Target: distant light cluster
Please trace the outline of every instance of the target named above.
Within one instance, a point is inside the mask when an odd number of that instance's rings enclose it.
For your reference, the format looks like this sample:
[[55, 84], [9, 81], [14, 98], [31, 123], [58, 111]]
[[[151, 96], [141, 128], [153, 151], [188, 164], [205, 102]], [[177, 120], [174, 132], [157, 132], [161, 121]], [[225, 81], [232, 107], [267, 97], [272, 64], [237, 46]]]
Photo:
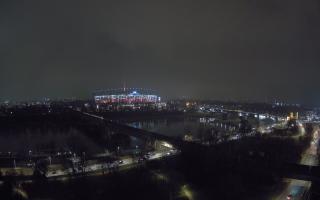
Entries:
[[155, 94], [155, 92], [151, 90], [139, 88], [123, 88], [119, 89], [111, 89], [107, 90], [97, 91], [94, 93], [94, 97], [96, 104], [148, 104], [153, 104], [157, 103], [161, 101], [161, 98]]

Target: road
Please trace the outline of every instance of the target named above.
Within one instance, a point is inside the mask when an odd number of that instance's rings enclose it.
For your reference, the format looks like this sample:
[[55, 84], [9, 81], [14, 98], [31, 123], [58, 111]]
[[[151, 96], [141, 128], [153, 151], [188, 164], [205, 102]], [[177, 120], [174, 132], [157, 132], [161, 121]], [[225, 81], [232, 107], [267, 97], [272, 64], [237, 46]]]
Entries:
[[[311, 182], [310, 181], [306, 181], [293, 179], [285, 179], [285, 182], [287, 182], [287, 186], [286, 187], [280, 194], [275, 197], [272, 198], [272, 200], [286, 200], [288, 195], [292, 195], [292, 196], [291, 200], [301, 200], [305, 198], [308, 194], [309, 190], [311, 186]], [[313, 133], [313, 138], [308, 149], [304, 152], [300, 161], [300, 164], [307, 165], [315, 166], [318, 165], [317, 154], [317, 140], [318, 142], [320, 132], [319, 127], [316, 127], [314, 132]], [[304, 134], [304, 130], [302, 130], [303, 132]]]
[[[85, 170], [84, 168], [85, 173], [91, 173], [104, 170], [108, 171], [112, 168], [126, 168], [134, 165], [140, 162], [138, 158], [135, 159], [131, 158], [124, 158], [117, 161], [115, 161], [111, 163], [99, 163], [85, 166]], [[179, 153], [179, 151], [174, 149], [170, 149], [166, 150], [160, 151], [155, 151], [150, 154], [148, 158], [145, 159], [145, 161], [149, 161], [164, 158], [162, 157], [173, 156]], [[75, 171], [74, 172], [72, 168], [66, 168], [68, 169], [64, 169], [49, 171], [46, 175], [47, 178], [50, 178], [63, 176], [72, 175], [75, 173], [82, 173], [82, 171]]]

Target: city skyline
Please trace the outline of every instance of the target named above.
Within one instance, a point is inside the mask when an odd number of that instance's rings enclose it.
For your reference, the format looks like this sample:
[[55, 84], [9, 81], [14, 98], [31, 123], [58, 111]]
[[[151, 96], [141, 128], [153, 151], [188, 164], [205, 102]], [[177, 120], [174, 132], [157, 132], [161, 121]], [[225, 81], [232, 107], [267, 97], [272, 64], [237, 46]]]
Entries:
[[320, 72], [320, 0], [150, 0], [67, 0], [59, 1], [29, 0], [25, 1], [7, 0], [0, 1], [0, 200], [75, 200], [101, 199], [124, 200], [209, 200], [213, 199], [278, 200], [320, 200], [320, 95], [317, 90], [320, 86], [318, 79]]
[[70, 0], [62, 2], [49, 2], [35, 1], [21, 2], [15, 1], [1, 2], [0, 26], [1, 30], [0, 45], [0, 58], [1, 62], [0, 73], [0, 100], [22, 100], [46, 97], [53, 98], [68, 98], [72, 97], [89, 98], [92, 91], [101, 88], [115, 88], [121, 86], [124, 80], [128, 86], [156, 89], [161, 96], [169, 98], [186, 97], [201, 99], [242, 100], [263, 101], [277, 99], [291, 103], [299, 103], [319, 105], [320, 97], [315, 91], [320, 85], [317, 79], [319, 72], [319, 28], [317, 24], [320, 18], [318, 1], [301, 2], [297, 0], [275, 1], [247, 1], [241, 2], [232, 0], [230, 4], [220, 0], [210, 1], [156, 1], [152, 4], [145, 1], [138, 2], [96, 1], [79, 1]]

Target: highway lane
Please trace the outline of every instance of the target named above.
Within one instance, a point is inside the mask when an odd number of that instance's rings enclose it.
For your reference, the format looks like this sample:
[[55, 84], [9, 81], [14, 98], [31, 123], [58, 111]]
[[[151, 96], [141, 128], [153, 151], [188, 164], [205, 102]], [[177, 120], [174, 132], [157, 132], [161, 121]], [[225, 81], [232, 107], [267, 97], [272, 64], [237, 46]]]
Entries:
[[[300, 200], [304, 199], [307, 194], [309, 191], [311, 186], [311, 182], [310, 181], [306, 181], [293, 179], [285, 179], [285, 182], [287, 182], [287, 186], [286, 187], [280, 194], [275, 197], [272, 198], [272, 200]], [[317, 142], [319, 138], [319, 127], [317, 127], [314, 132], [313, 134], [313, 138], [308, 149], [304, 152], [300, 161], [300, 164], [307, 165], [315, 166], [318, 165], [317, 154]], [[288, 195], [292, 195], [292, 199], [288, 198]], [[304, 130], [302, 130], [303, 132], [304, 134]]]

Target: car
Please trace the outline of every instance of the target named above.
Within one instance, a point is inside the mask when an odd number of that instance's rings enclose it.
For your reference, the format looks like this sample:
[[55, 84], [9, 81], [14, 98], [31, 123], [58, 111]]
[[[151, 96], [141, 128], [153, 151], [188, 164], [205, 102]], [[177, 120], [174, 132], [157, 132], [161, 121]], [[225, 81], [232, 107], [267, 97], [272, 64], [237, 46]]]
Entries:
[[147, 158], [141, 157], [138, 159], [138, 163], [144, 162], [146, 159]]
[[147, 160], [148, 159], [150, 158], [150, 154], [146, 154], [142, 157]]
[[28, 164], [27, 162], [27, 167], [34, 167], [35, 164], [30, 162]]

